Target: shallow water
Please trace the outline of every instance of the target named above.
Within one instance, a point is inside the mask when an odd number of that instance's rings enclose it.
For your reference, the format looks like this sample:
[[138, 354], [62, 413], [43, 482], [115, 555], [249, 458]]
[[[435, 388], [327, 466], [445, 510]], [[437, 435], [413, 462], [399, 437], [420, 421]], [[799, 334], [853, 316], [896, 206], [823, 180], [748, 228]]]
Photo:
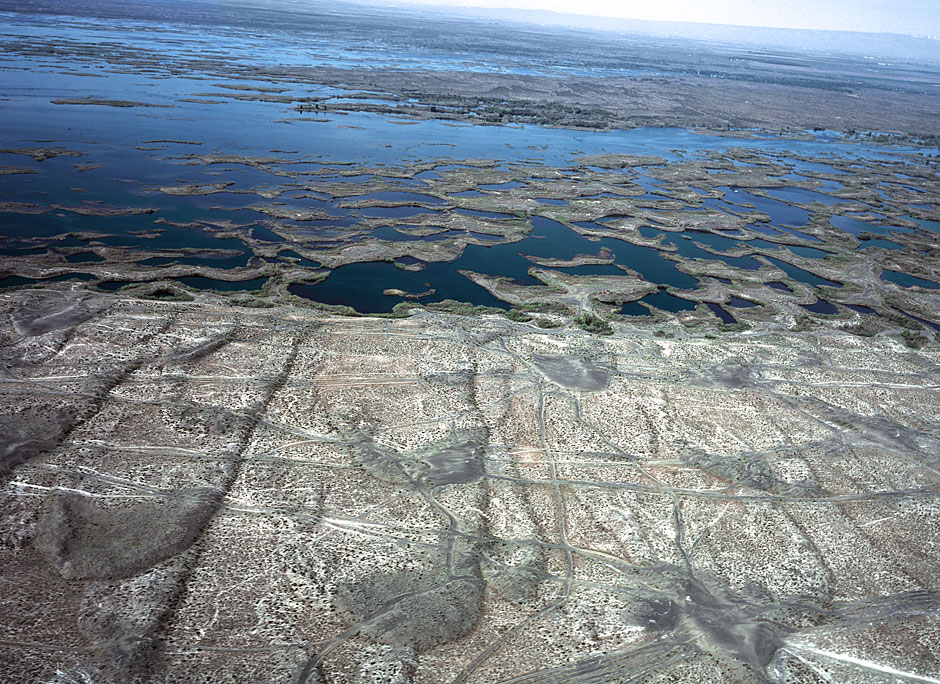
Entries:
[[66, 261], [70, 263], [95, 263], [104, 261], [104, 258], [97, 254], [92, 252], [83, 252], [70, 255], [66, 257]]
[[143, 260], [137, 263], [143, 266], [161, 266], [176, 263], [184, 265], [203, 266], [214, 268], [230, 269], [242, 267], [246, 265], [251, 257], [250, 253], [244, 253], [234, 256], [221, 258], [209, 256], [207, 257], [155, 257]]
[[[587, 239], [558, 222], [544, 217], [534, 216], [532, 220], [533, 229], [527, 238], [519, 242], [494, 246], [468, 245], [460, 257], [451, 263], [429, 263], [426, 268], [418, 272], [407, 271], [386, 263], [351, 264], [335, 269], [326, 280], [316, 284], [292, 286], [290, 292], [325, 304], [346, 304], [363, 313], [389, 313], [397, 302], [408, 301], [403, 297], [383, 295], [383, 290], [391, 288], [414, 294], [434, 289], [434, 293], [421, 298], [420, 302], [434, 302], [446, 299], [456, 299], [478, 305], [508, 308], [508, 304], [499, 300], [460, 274], [459, 270], [509, 277], [521, 285], [542, 285], [540, 281], [527, 273], [537, 266], [521, 255], [526, 254], [539, 257], [569, 259], [578, 254], [596, 254], [603, 246], [613, 252], [616, 263], [628, 264], [650, 282], [663, 283], [682, 288], [694, 288], [699, 281], [679, 270], [657, 250], [607, 238], [595, 242]], [[626, 275], [614, 265], [584, 265], [572, 267], [550, 267], [571, 275]]]
[[905, 248], [896, 242], [893, 241], [875, 238], [873, 238], [862, 241], [858, 248], [859, 249], [864, 249], [874, 247], [895, 250], [901, 250]]
[[928, 289], [940, 289], [940, 284], [933, 281], [888, 269], [884, 269], [881, 274], [881, 279], [894, 283], [903, 287], [922, 287]]
[[40, 279], [17, 276], [9, 276], [4, 278], [0, 278], [0, 289], [10, 287], [16, 287], [40, 283], [61, 282], [70, 280], [87, 281], [95, 280], [95, 276], [85, 273], [68, 273], [53, 277]]
[[828, 205], [832, 205], [844, 201], [821, 192], [799, 188], [776, 188], [767, 190], [767, 194], [774, 198], [788, 202], [793, 202], [803, 204], [809, 204], [816, 202]]
[[639, 300], [659, 309], [673, 313], [677, 313], [681, 311], [693, 310], [697, 303], [671, 294], [661, 288], [659, 291], [653, 294], [647, 295]]
[[[174, 263], [232, 269], [249, 263], [250, 249], [237, 237], [219, 237], [214, 229], [225, 221], [248, 226], [254, 238], [270, 243], [283, 242], [252, 204], [325, 212], [330, 218], [303, 221], [277, 220], [278, 229], [319, 240], [321, 246], [362, 238], [348, 235], [362, 217], [405, 219], [442, 210], [446, 200], [420, 192], [421, 181], [440, 178], [461, 159], [489, 159], [509, 175], [520, 162], [562, 167], [567, 177], [582, 156], [607, 153], [652, 155], [673, 162], [735, 147], [775, 154], [804, 178], [814, 173], [844, 175], [827, 164], [800, 161], [793, 156], [827, 156], [834, 145], [825, 135], [811, 141], [765, 137], [735, 139], [667, 128], [602, 131], [577, 131], [533, 126], [487, 127], [428, 120], [401, 127], [381, 115], [353, 112], [318, 123], [290, 121], [286, 105], [233, 99], [225, 85], [264, 87], [271, 83], [230, 78], [222, 71], [208, 83], [201, 72], [188, 69], [165, 72], [166, 66], [205, 57], [251, 68], [264, 54], [263, 65], [414, 66], [431, 69], [492, 68], [487, 56], [475, 56], [468, 62], [424, 51], [345, 45], [318, 34], [314, 57], [304, 37], [177, 24], [0, 13], [0, 30], [10, 42], [38, 40], [61, 46], [62, 51], [0, 53], [0, 96], [5, 98], [0, 148], [37, 147], [36, 131], [42, 130], [43, 145], [60, 146], [86, 154], [37, 162], [23, 156], [0, 152], [0, 163], [34, 167], [39, 174], [0, 177], [0, 194], [24, 202], [63, 206], [40, 215], [0, 212], [0, 236], [42, 238], [69, 232], [96, 231], [97, 237], [56, 242], [62, 246], [80, 246], [96, 240], [106, 245], [154, 250], [190, 248], [236, 250], [243, 255], [216, 259], [191, 255], [153, 257], [142, 262], [153, 267]], [[380, 294], [388, 286], [422, 293], [430, 281], [437, 297], [506, 306], [456, 272], [461, 269], [506, 276], [528, 286], [539, 283], [526, 272], [532, 265], [518, 253], [562, 259], [610, 248], [617, 261], [653, 283], [687, 289], [698, 283], [657, 250], [612, 239], [589, 241], [549, 219], [533, 217], [533, 235], [513, 245], [471, 246], [452, 264], [431, 264], [418, 275], [387, 264], [356, 264], [336, 269], [323, 284], [299, 287], [309, 296], [337, 299], [344, 291], [360, 310], [387, 310], [397, 299]], [[704, 204], [713, 209], [742, 211], [747, 203], [770, 216], [771, 224], [754, 227], [771, 235], [786, 233], [814, 242], [818, 239], [796, 229], [808, 223], [809, 213], [779, 200], [833, 204], [837, 182], [823, 179], [819, 192], [794, 188], [768, 190], [769, 198], [726, 186], [724, 199], [704, 198]], [[709, 253], [693, 241], [725, 252], [747, 242], [696, 232], [689, 240], [670, 235], [681, 256], [717, 261], [749, 271], [760, 267], [757, 259]], [[313, 190], [291, 189], [270, 200], [251, 193], [275, 191], [290, 180], [276, 174], [283, 170], [364, 185], [365, 194], [333, 199]], [[113, 53], [163, 56], [145, 69], [107, 63], [105, 56], [69, 46], [104, 41]], [[88, 96], [138, 101], [167, 107], [146, 109], [52, 104], [54, 98]], [[637, 198], [654, 207], [664, 199], [665, 185], [636, 168], [623, 173], [647, 194]], [[271, 158], [270, 171], [229, 160], [215, 164], [189, 163], [191, 155], [226, 154]], [[109, 206], [156, 210], [150, 214], [96, 217], [69, 210], [95, 202]], [[839, 155], [888, 160], [905, 148], [886, 149], [858, 144], [838, 144]], [[335, 97], [350, 94], [338, 88], [286, 81], [277, 84], [283, 93]], [[417, 162], [441, 163], [402, 180], [364, 168]], [[230, 181], [224, 192], [190, 196], [159, 193], [160, 186], [205, 185]], [[399, 242], [444, 240], [462, 235], [446, 231], [420, 239], [384, 226], [372, 232], [372, 237]], [[882, 233], [903, 229], [877, 227], [849, 217], [833, 217], [832, 224], [844, 231]], [[364, 200], [417, 202], [435, 207], [376, 207], [348, 211], [339, 204]], [[470, 198], [525, 186], [514, 179], [452, 194]], [[622, 274], [613, 264], [558, 268], [571, 275]], [[573, 65], [501, 64], [520, 73], [554, 73]], [[456, 209], [460, 214], [493, 219], [517, 219], [513, 213]], [[785, 247], [800, 256], [823, 259], [825, 252], [806, 247]], [[797, 269], [790, 276], [812, 284], [831, 284]], [[404, 191], [370, 190], [372, 181], [408, 187]], [[108, 72], [108, 79], [78, 76], [84, 66], [91, 72]], [[479, 241], [499, 242], [502, 237], [471, 233]], [[376, 102], [394, 105], [379, 93], [363, 93]], [[940, 223], [917, 220], [927, 230], [940, 231]], [[547, 209], [564, 199], [536, 198]], [[69, 262], [93, 261], [96, 257], [72, 255]], [[862, 245], [895, 248], [885, 240]], [[197, 93], [210, 93], [198, 101], [182, 101]], [[83, 171], [76, 164], [101, 165]]]
[[848, 308], [857, 312], [868, 315], [876, 315], [877, 313], [875, 310], [867, 306], [861, 305], [843, 304]]
[[834, 215], [830, 217], [830, 224], [839, 229], [857, 236], [862, 233], [869, 233], [877, 235], [884, 235], [893, 232], [910, 232], [910, 228], [877, 225], [849, 216], [838, 216]]
[[792, 206], [782, 201], [772, 198], [755, 195], [743, 189], [726, 188], [725, 200], [735, 204], [752, 205], [756, 209], [770, 215], [774, 226], [784, 225], [793, 226], [804, 226], [808, 224], [810, 215], [806, 210], [799, 207]]
[[838, 308], [822, 298], [818, 298], [814, 303], [807, 305], [799, 305], [804, 308], [815, 313], [830, 315], [838, 314]]
[[641, 305], [636, 301], [623, 303], [620, 313], [623, 315], [636, 316], [645, 316], [650, 317], [652, 314], [649, 309]]
[[226, 292], [235, 291], [251, 291], [260, 290], [267, 281], [266, 277], [257, 278], [243, 281], [227, 281], [208, 278], [200, 276], [187, 276], [175, 279], [175, 281], [181, 284], [194, 289], [199, 289], [214, 290]]
[[733, 296], [731, 296], [728, 302], [731, 307], [740, 308], [747, 308], [754, 307], [758, 306], [758, 304], [749, 300], [748, 300]]
[[779, 259], [772, 257], [763, 257], [782, 270], [789, 276], [795, 280], [811, 285], [816, 286], [824, 285], [832, 287], [842, 287], [842, 284], [811, 273]]
[[719, 318], [726, 324], [733, 324], [737, 322], [733, 315], [732, 315], [726, 310], [718, 304], [711, 302], [706, 302], [706, 306]]

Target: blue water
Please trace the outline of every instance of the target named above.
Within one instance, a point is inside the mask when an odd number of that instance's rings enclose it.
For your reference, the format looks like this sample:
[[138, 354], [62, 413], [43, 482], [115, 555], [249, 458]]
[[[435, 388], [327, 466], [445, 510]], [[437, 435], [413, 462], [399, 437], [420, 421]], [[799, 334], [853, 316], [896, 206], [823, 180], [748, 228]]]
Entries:
[[70, 263], [95, 263], [104, 261], [104, 258], [97, 254], [92, 252], [83, 252], [70, 255], [66, 257], [66, 261]]
[[445, 204], [444, 200], [435, 196], [420, 193], [393, 191], [382, 191], [348, 197], [344, 199], [357, 201], [374, 200], [396, 202], [413, 202], [433, 204]]
[[9, 276], [4, 278], [0, 278], [0, 289], [41, 283], [59, 282], [71, 280], [87, 281], [96, 280], [95, 276], [85, 273], [68, 273], [53, 277], [40, 279], [17, 276]]
[[[608, 131], [575, 131], [532, 126], [484, 127], [429, 120], [401, 127], [379, 114], [351, 113], [320, 123], [290, 121], [298, 115], [283, 104], [234, 100], [229, 84], [267, 86], [271, 84], [183, 70], [165, 74], [164, 68], [207, 56], [249, 69], [254, 65], [409, 67], [548, 73], [577, 70], [577, 65], [556, 65], [474, 55], [455, 56], [380, 45], [349, 45], [319, 34], [313, 42], [302, 36], [163, 23], [0, 13], [0, 31], [14, 47], [20, 38], [44, 40], [68, 53], [74, 43], [100, 43], [117, 52], [165, 55], [167, 64], [137, 73], [108, 63], [106, 56], [76, 55], [0, 53], [0, 95], [3, 107], [0, 148], [60, 146], [85, 154], [36, 162], [28, 157], [0, 152], [0, 163], [34, 168], [36, 175], [0, 177], [0, 197], [60, 207], [38, 215], [0, 212], [0, 235], [27, 241], [87, 231], [97, 234], [55, 242], [62, 246], [82, 246], [93, 240], [111, 246], [151, 250], [198, 249], [236, 250], [237, 256], [218, 258], [205, 255], [156, 256], [140, 263], [156, 267], [173, 263], [221, 268], [244, 267], [254, 257], [246, 243], [224, 231], [231, 221], [266, 243], [285, 242], [274, 230], [319, 241], [320, 246], [338, 245], [369, 234], [358, 226], [361, 217], [389, 219], [389, 224], [370, 232], [374, 238], [399, 242], [445, 240], [467, 234], [448, 230], [421, 239], [393, 230], [399, 219], [445, 211], [446, 200], [419, 192], [421, 183], [459, 167], [460, 158], [489, 159], [509, 177], [521, 162], [561, 167], [569, 178], [581, 156], [609, 153], [654, 155], [670, 162], [737, 147], [775, 154], [802, 173], [842, 174], [830, 166], [791, 158], [828, 154], [834, 144], [827, 139], [728, 138], [675, 129], [654, 128]], [[541, 285], [528, 271], [534, 266], [519, 253], [563, 259], [608, 248], [618, 264], [640, 273], [649, 282], [681, 289], [694, 289], [699, 283], [658, 250], [608, 238], [592, 242], [547, 217], [534, 216], [532, 234], [520, 243], [469, 246], [454, 263], [431, 263], [416, 274], [387, 263], [355, 264], [335, 269], [323, 283], [295, 288], [315, 300], [349, 304], [363, 311], [388, 311], [400, 298], [381, 295], [386, 286], [414, 292], [436, 289], [425, 301], [449, 298], [495, 306], [507, 306], [459, 274], [460, 268], [510, 278], [523, 285]], [[704, 198], [708, 208], [739, 211], [748, 203], [771, 217], [771, 225], [754, 226], [770, 235], [787, 234], [814, 242], [819, 239], [797, 229], [809, 222], [809, 212], [781, 201], [837, 203], [824, 192], [796, 189], [768, 190], [769, 198], [724, 186], [724, 199]], [[748, 242], [691, 230], [687, 237], [669, 236], [681, 256], [720, 262], [749, 271], [761, 266], [754, 257], [713, 254], [694, 242], [725, 253]], [[266, 223], [268, 217], [248, 206], [274, 204], [326, 212], [328, 219]], [[166, 108], [119, 108], [51, 104], [54, 98], [88, 96], [146, 101]], [[664, 198], [663, 182], [630, 168], [621, 174], [651, 207]], [[266, 170], [231, 160], [216, 164], [189, 163], [188, 155], [213, 153], [278, 158]], [[905, 150], [937, 154], [936, 150], [839, 144], [840, 156], [885, 159]], [[96, 201], [112, 207], [153, 208], [155, 213], [104, 217], [83, 216], [73, 209]], [[200, 196], [167, 195], [157, 189], [166, 185], [219, 183], [232, 181], [226, 191]], [[286, 93], [335, 97], [349, 94], [341, 89], [286, 80], [277, 84]], [[316, 190], [316, 180], [341, 180], [361, 186], [362, 193], [334, 199]], [[270, 201], [246, 192], [275, 190], [295, 182], [279, 172], [311, 174], [311, 188], [291, 189]], [[833, 217], [832, 224], [841, 230], [882, 234], [903, 229], [874, 226], [850, 217]], [[373, 169], [436, 161], [440, 164], [405, 180]], [[363, 200], [416, 202], [434, 207], [373, 207], [350, 212], [340, 204]], [[615, 265], [591, 265], [556, 269], [571, 275], [623, 275]], [[197, 288], [256, 288], [255, 280], [233, 285], [194, 277], [186, 283]], [[662, 292], [649, 296], [659, 308], [686, 307], [690, 302]], [[516, 213], [456, 209], [463, 216], [518, 220]], [[840, 285], [788, 265], [790, 277], [812, 284]], [[479, 187], [498, 202], [502, 191], [525, 185], [516, 180]], [[785, 246], [795, 254], [820, 260], [827, 253], [810, 247]], [[8, 258], [44, 248], [23, 245], [3, 248]], [[89, 251], [66, 257], [72, 263], [98, 261]], [[409, 191], [376, 190], [372, 182], [405, 185]], [[565, 200], [538, 197], [544, 211]], [[939, 223], [918, 219], [924, 229], [940, 233]], [[479, 241], [500, 242], [501, 237], [471, 232]], [[862, 245], [895, 248], [889, 240], [872, 241]], [[820, 190], [835, 191], [840, 184], [824, 180]], [[480, 190], [467, 190], [453, 197], [480, 197]], [[183, 102], [197, 93], [209, 93], [202, 102]], [[84, 70], [107, 78], [73, 75]], [[316, 262], [301, 259], [300, 266], [317, 267]], [[75, 164], [99, 165], [83, 172]], [[388, 103], [379, 92], [369, 98]], [[157, 140], [194, 141], [194, 145]]]
[[903, 287], [912, 287], [916, 286], [928, 289], [940, 289], [940, 284], [933, 281], [888, 269], [884, 269], [881, 274], [881, 279], [894, 283]]
[[807, 305], [799, 305], [804, 308], [815, 313], [830, 315], [838, 314], [838, 308], [825, 300], [821, 298], [818, 298], [814, 303]]
[[355, 210], [357, 213], [363, 216], [377, 218], [409, 218], [420, 215], [437, 215], [440, 213], [433, 210], [422, 207], [408, 206], [401, 206], [399, 207], [373, 207]]
[[241, 281], [226, 281], [198, 276], [188, 276], [175, 279], [179, 283], [195, 289], [206, 289], [224, 291], [239, 291], [260, 290], [268, 280], [264, 277]]
[[635, 316], [645, 316], [649, 317], [653, 315], [650, 310], [640, 304], [636, 301], [633, 301], [624, 303], [620, 313], [624, 315]]
[[734, 296], [730, 296], [728, 304], [732, 307], [739, 308], [746, 308], [755, 307], [759, 305], [754, 302]]
[[838, 216], [834, 215], [830, 217], [830, 222], [834, 227], [857, 236], [862, 233], [869, 233], [877, 235], [883, 235], [893, 232], [910, 232], [911, 229], [902, 227], [877, 225], [849, 216]]
[[525, 184], [517, 181], [508, 181], [503, 183], [489, 184], [482, 184], [478, 186], [480, 189], [497, 191], [500, 190], [506, 190], [521, 187]]
[[293, 250], [283, 250], [278, 252], [277, 256], [279, 259], [288, 258], [294, 261], [297, 265], [309, 268], [320, 268], [322, 264], [305, 258]]
[[706, 302], [706, 306], [719, 318], [726, 324], [733, 324], [737, 322], [734, 316], [718, 304], [711, 302]]
[[[679, 270], [657, 250], [607, 238], [596, 241], [588, 240], [559, 222], [535, 215], [532, 219], [533, 229], [527, 238], [520, 242], [494, 246], [468, 245], [458, 259], [449, 263], [430, 263], [420, 272], [405, 271], [387, 263], [352, 264], [336, 268], [326, 280], [316, 284], [292, 286], [291, 293], [326, 304], [345, 304], [363, 313], [387, 313], [404, 298], [381, 294], [386, 288], [393, 288], [414, 294], [434, 289], [434, 293], [419, 301], [428, 302], [455, 299], [481, 305], [508, 308], [507, 304], [496, 299], [485, 290], [459, 274], [460, 270], [507, 277], [522, 285], [542, 285], [541, 281], [528, 274], [536, 266], [522, 254], [549, 258], [570, 259], [579, 254], [594, 254], [605, 247], [613, 253], [615, 262], [627, 265], [651, 282], [667, 284], [688, 290], [697, 286], [698, 280]], [[587, 265], [555, 269], [571, 275], [626, 275], [614, 265]]]
[[675, 313], [693, 310], [697, 303], [671, 294], [661, 288], [657, 293], [647, 295], [639, 300], [664, 311]]
[[922, 228], [925, 230], [936, 233], [940, 233], [940, 222], [923, 219], [919, 219], [908, 217], [915, 222]]
[[767, 194], [774, 198], [790, 202], [809, 204], [816, 202], [829, 205], [844, 201], [816, 191], [799, 188], [780, 188], [778, 189], [767, 189]]
[[808, 224], [810, 215], [806, 210], [799, 207], [795, 207], [773, 198], [759, 196], [742, 189], [724, 188], [726, 200], [735, 204], [745, 204], [752, 205], [758, 210], [770, 215], [775, 226], [784, 224], [790, 226], [804, 226]]
[[678, 253], [683, 256], [689, 258], [698, 258], [708, 260], [716, 260], [721, 261], [729, 265], [746, 270], [758, 270], [761, 264], [752, 257], [748, 256], [738, 257], [716, 254], [707, 251], [694, 244], [691, 239], [680, 239], [675, 242], [665, 243], [663, 244], [676, 244], [678, 247]]
[[896, 250], [902, 250], [903, 246], [893, 241], [883, 239], [874, 238], [866, 240], [863, 240], [857, 249], [864, 249], [872, 247]]
[[771, 281], [764, 284], [773, 289], [792, 293], [793, 291], [789, 286], [782, 282], [776, 281]]
[[[497, 235], [453, 229], [441, 229], [437, 232], [426, 236], [418, 236], [401, 232], [396, 228], [408, 228], [413, 226], [402, 225], [397, 227], [387, 226], [379, 227], [368, 236], [383, 240], [398, 242], [408, 242], [421, 241], [432, 242], [461, 237], [466, 237], [493, 242], [503, 240], [501, 236]], [[429, 228], [423, 225], [422, 228]]]
[[160, 266], [172, 264], [203, 266], [215, 268], [231, 269], [246, 266], [251, 256], [248, 252], [230, 257], [223, 258], [211, 257], [154, 257], [140, 261], [138, 265], [147, 266]]
[[842, 284], [811, 273], [793, 265], [773, 257], [769, 257], [765, 256], [766, 259], [785, 272], [789, 276], [795, 280], [814, 286], [819, 286], [842, 287]]
[[900, 312], [906, 316], [935, 330], [940, 332], [940, 324], [930, 320], [925, 319], [909, 313], [900, 309], [895, 309]]
[[822, 193], [829, 193], [844, 188], [844, 185], [838, 182], [830, 180], [816, 178], [812, 176], [793, 173], [789, 173], [779, 178], [790, 180], [801, 181], [815, 180], [819, 184], [817, 190]]
[[831, 255], [833, 253], [818, 249], [809, 247], [790, 245], [785, 245], [784, 247], [795, 254], [806, 258], [817, 259], [821, 259]]
[[862, 305], [844, 304], [848, 308], [857, 312], [868, 315], [876, 315], [877, 313], [875, 310], [867, 306]]

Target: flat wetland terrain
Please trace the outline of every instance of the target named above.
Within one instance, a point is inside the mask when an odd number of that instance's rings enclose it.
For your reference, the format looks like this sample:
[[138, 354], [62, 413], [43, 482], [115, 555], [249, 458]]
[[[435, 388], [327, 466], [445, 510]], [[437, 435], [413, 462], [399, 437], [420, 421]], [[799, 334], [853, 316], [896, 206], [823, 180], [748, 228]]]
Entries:
[[0, 11], [0, 356], [5, 370], [0, 425], [0, 681], [25, 683], [288, 682], [294, 683], [707, 682], [940, 682], [940, 345], [940, 69], [934, 64], [509, 23], [399, 9], [169, 2], [166, 6], [41, 0]]

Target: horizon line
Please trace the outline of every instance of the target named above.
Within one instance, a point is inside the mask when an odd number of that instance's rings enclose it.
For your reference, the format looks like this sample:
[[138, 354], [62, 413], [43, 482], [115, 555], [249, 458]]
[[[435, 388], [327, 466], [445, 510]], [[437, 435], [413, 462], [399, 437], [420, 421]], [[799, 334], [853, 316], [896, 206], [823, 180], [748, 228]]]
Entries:
[[[369, 4], [433, 8], [437, 10], [444, 10], [498, 12], [511, 12], [541, 15], [551, 15], [558, 18], [571, 17], [586, 19], [608, 20], [653, 25], [704, 26], [750, 29], [828, 33], [845, 33], [867, 35], [887, 35], [932, 40], [940, 40], [940, 35], [887, 29], [883, 30], [870, 30], [862, 28], [844, 28], [791, 26], [751, 23], [736, 23], [724, 21], [695, 21], [691, 20], [639, 18], [597, 13], [585, 13], [562, 11], [554, 9], [505, 6], [492, 6], [476, 4], [472, 1], [449, 4], [443, 3], [438, 0], [353, 0]], [[617, 31], [616, 27], [602, 30]]]

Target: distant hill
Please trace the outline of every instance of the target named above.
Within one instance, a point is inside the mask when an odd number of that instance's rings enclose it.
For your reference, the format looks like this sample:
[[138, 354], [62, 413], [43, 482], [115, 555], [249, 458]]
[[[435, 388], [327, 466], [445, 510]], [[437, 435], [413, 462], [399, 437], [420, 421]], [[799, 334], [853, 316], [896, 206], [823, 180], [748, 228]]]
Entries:
[[897, 34], [769, 28], [713, 24], [650, 21], [588, 16], [538, 10], [467, 8], [448, 8], [447, 12], [455, 12], [476, 18], [551, 26], [560, 26], [617, 33], [648, 35], [713, 42], [784, 48], [792, 50], [831, 53], [841, 53], [885, 59], [940, 63], [940, 38]]
[[430, 18], [438, 22], [438, 29], [423, 37], [425, 43], [446, 44], [451, 30], [458, 33], [472, 30], [471, 23], [499, 24], [510, 30], [537, 26], [556, 33], [568, 28], [583, 32], [603, 32], [610, 36], [649, 37], [659, 39], [691, 40], [717, 44], [784, 49], [792, 52], [854, 55], [886, 62], [900, 61], [934, 65], [940, 64], [940, 38], [896, 34], [784, 29], [678, 22], [662, 22], [596, 17], [539, 10], [497, 9], [440, 6], [410, 3], [406, 0], [159, 0], [2, 0], [4, 11], [32, 12], [91, 16], [136, 18], [214, 24], [224, 17], [224, 21], [239, 21], [229, 10], [244, 9], [253, 12], [248, 25], [259, 21], [300, 30], [305, 21], [314, 21], [324, 29], [341, 24], [349, 28], [376, 29], [389, 36]]

